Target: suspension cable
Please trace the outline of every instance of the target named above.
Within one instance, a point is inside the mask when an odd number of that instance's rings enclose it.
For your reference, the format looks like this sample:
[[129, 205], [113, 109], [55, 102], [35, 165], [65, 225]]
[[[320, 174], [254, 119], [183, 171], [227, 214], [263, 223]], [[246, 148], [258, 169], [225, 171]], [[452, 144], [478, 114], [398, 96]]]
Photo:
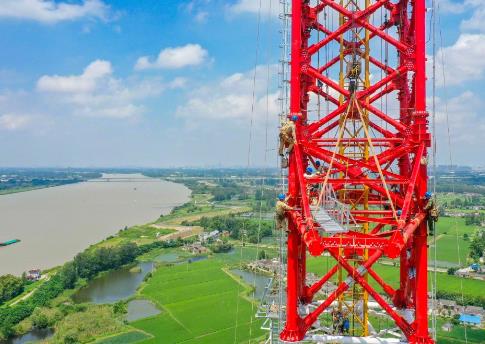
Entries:
[[[453, 168], [453, 158], [451, 137], [449, 120], [448, 105], [447, 88], [446, 84], [445, 63], [445, 58], [443, 44], [443, 40], [440, 22], [439, 9], [439, 3], [437, 9], [439, 24], [438, 23], [440, 41], [441, 63], [441, 69], [443, 81], [444, 99], [444, 109], [446, 121], [447, 131], [447, 139], [449, 154], [449, 158], [450, 170], [454, 169]], [[456, 237], [457, 251], [457, 255], [458, 265], [461, 266], [461, 254], [460, 249], [458, 229], [458, 225], [456, 217], [454, 217], [454, 225]], [[463, 282], [462, 278], [460, 278], [460, 282], [461, 302], [464, 307], [467, 307], [464, 301]], [[468, 343], [467, 325], [463, 322], [464, 330], [465, 343]], [[453, 172], [451, 179], [452, 185], [452, 193], [455, 194], [455, 177]]]
[[[433, 195], [436, 201], [436, 154], [437, 150], [436, 137], [436, 0], [432, 0], [431, 24], [432, 56], [432, 168], [433, 180], [432, 184], [433, 190]], [[433, 339], [437, 342], [437, 319], [436, 315], [437, 307], [437, 297], [436, 299], [437, 288], [437, 232], [435, 227], [433, 242], [433, 267], [432, 292], [432, 317]]]
[[[258, 66], [260, 43], [261, 10], [262, 0], [259, 0], [259, 6], [257, 20], [256, 44], [255, 51], [254, 69], [253, 73], [252, 88], [252, 100], [250, 117], [249, 134], [247, 157], [247, 169], [248, 173], [251, 165], [251, 153], [253, 133], [254, 117], [255, 108], [256, 88], [257, 66]], [[239, 315], [240, 291], [240, 285], [238, 282], [238, 291], [236, 297], [236, 315], [234, 333], [234, 339], [233, 343], [236, 344], [237, 342], [237, 334]], [[243, 232], [241, 233], [240, 260], [240, 264], [243, 259], [243, 255], [244, 237], [246, 233], [245, 226], [245, 222], [243, 222]], [[254, 315], [251, 313], [251, 322]], [[251, 326], [250, 327], [250, 339], [251, 337]], [[251, 308], [253, 305], [251, 302]]]

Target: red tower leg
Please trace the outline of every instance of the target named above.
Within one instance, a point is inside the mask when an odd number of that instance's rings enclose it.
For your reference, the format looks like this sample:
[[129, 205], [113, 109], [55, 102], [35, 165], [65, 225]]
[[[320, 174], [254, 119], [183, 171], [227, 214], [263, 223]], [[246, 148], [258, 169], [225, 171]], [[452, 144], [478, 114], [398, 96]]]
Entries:
[[[283, 341], [294, 342], [303, 340], [309, 330], [335, 301], [344, 312], [346, 306], [354, 319], [350, 333], [355, 336], [367, 336], [367, 299], [373, 298], [401, 330], [410, 343], [433, 343], [428, 330], [427, 287], [427, 218], [425, 194], [427, 190], [427, 149], [430, 145], [426, 107], [425, 0], [370, 0], [356, 1], [319, 0], [315, 3], [307, 0], [292, 0], [290, 107], [287, 114], [300, 116], [296, 124], [296, 144], [290, 154], [288, 176], [289, 203], [296, 209], [288, 213], [287, 301], [285, 326], [280, 336]], [[354, 226], [346, 226], [344, 231], [332, 232], [330, 222], [320, 223], [317, 215], [321, 207], [337, 221], [344, 219], [322, 202], [322, 196], [332, 192]], [[319, 256], [323, 253], [334, 261], [324, 275], [312, 285], [306, 285], [307, 255]], [[333, 277], [338, 288], [307, 315], [299, 314], [299, 305], [309, 303]], [[381, 278], [372, 267], [383, 257], [396, 260], [396, 284]], [[310, 177], [303, 175], [307, 167], [314, 167], [317, 159], [326, 167], [321, 175]], [[356, 297], [363, 305], [359, 312], [355, 303], [350, 308], [345, 301]], [[311, 102], [312, 97], [321, 97], [319, 102]], [[386, 54], [380, 52], [385, 44]], [[369, 283], [372, 278], [377, 284]]]

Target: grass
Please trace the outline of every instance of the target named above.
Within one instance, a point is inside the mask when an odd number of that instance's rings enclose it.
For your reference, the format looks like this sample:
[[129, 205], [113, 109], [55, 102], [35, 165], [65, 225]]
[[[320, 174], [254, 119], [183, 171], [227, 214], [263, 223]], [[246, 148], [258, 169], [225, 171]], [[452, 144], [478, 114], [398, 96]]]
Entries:
[[139, 245], [151, 242], [157, 239], [157, 235], [161, 236], [175, 232], [171, 229], [155, 228], [148, 224], [149, 225], [136, 226], [132, 227], [128, 230], [122, 231], [120, 232], [119, 236], [122, 240], [131, 242], [135, 242]]
[[130, 242], [136, 243], [137, 245], [141, 245], [150, 243], [158, 239], [157, 235], [161, 236], [175, 232], [175, 230], [166, 228], [156, 228], [151, 226], [151, 224], [146, 224], [144, 225], [139, 225], [131, 227], [125, 230], [120, 230], [116, 236], [112, 236], [105, 240], [97, 244], [92, 246], [91, 249], [102, 247], [111, 247]]
[[101, 339], [96, 341], [95, 344], [127, 344], [136, 343], [146, 339], [150, 338], [150, 335], [140, 331], [131, 331], [129, 332], [128, 332]]
[[251, 210], [247, 202], [241, 202], [224, 204], [224, 202], [217, 202], [218, 207], [209, 201], [214, 197], [210, 194], [192, 194], [191, 199], [189, 202], [173, 210], [170, 214], [161, 217], [155, 222], [170, 225], [179, 225], [184, 221], [195, 221], [205, 216], [206, 217], [219, 216], [244, 212]]
[[449, 321], [444, 319], [438, 319], [437, 324], [437, 330], [438, 338], [437, 342], [440, 344], [457, 343], [485, 343], [485, 330], [481, 329], [467, 327], [466, 332], [466, 341], [465, 338], [465, 328], [462, 326], [453, 326], [451, 332], [446, 332], [442, 330], [442, 325]]
[[[437, 235], [441, 237], [437, 241], [437, 260], [444, 262], [448, 262], [454, 265], [461, 263], [461, 265], [465, 265], [469, 252], [469, 241], [464, 240], [463, 236], [466, 232], [471, 238], [478, 228], [477, 226], [465, 226], [465, 218], [447, 217], [441, 217], [437, 223]], [[460, 249], [460, 254], [458, 255], [457, 249], [458, 245]], [[430, 254], [433, 254], [432, 249], [430, 249]]]
[[244, 248], [241, 254], [226, 254], [216, 255], [209, 259], [189, 264], [161, 267], [154, 273], [152, 277], [141, 291], [141, 295], [158, 304], [165, 312], [152, 318], [136, 321], [131, 325], [154, 336], [142, 343], [160, 343], [163, 338], [163, 343], [226, 343], [231, 342], [246, 343], [262, 336], [264, 332], [260, 330], [261, 322], [255, 319], [256, 306], [245, 298], [244, 293], [249, 290], [221, 270], [240, 261], [241, 255], [243, 260], [253, 259], [257, 249], [251, 248]]
[[46, 342], [52, 344], [72, 342], [79, 343], [83, 343], [95, 340], [98, 337], [125, 331], [127, 328], [120, 319], [113, 315], [112, 308], [110, 305], [88, 305], [84, 311], [72, 313], [68, 315], [55, 326], [55, 335]]
[[[445, 273], [437, 273], [437, 287], [439, 291], [458, 293], [461, 293], [462, 287], [463, 285], [463, 294], [471, 296], [483, 296], [483, 290], [485, 286], [485, 282], [478, 280], [460, 278], [456, 276], [451, 276]], [[313, 272], [322, 277], [334, 264], [333, 258], [325, 257], [307, 257], [307, 269], [309, 272]], [[399, 268], [381, 264], [377, 264], [372, 268], [385, 281], [393, 287], [398, 288]], [[382, 290], [372, 278], [369, 278], [369, 283], [378, 290]], [[430, 287], [431, 285], [431, 279], [429, 279]]]

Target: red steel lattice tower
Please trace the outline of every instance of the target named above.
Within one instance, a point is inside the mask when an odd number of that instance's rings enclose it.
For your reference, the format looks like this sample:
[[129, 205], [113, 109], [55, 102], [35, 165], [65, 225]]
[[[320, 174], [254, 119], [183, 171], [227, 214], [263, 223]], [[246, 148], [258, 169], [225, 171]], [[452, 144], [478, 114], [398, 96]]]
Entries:
[[[280, 335], [280, 340], [292, 342], [309, 339], [309, 332], [330, 309], [339, 309], [353, 318], [348, 335], [369, 338], [367, 310], [371, 298], [389, 315], [409, 343], [433, 343], [428, 331], [427, 226], [426, 195], [427, 189], [427, 150], [430, 145], [426, 107], [425, 42], [425, 0], [292, 0], [291, 23], [291, 70], [289, 118], [296, 115], [296, 144], [289, 153], [288, 176], [288, 203], [295, 209], [287, 212], [288, 231], [287, 252], [287, 298], [285, 326]], [[318, 214], [329, 214], [336, 209], [325, 209], [324, 195], [329, 189], [336, 197], [335, 203], [346, 207], [353, 225], [345, 224], [345, 230], [332, 232]], [[332, 261], [323, 275], [314, 284], [307, 284], [307, 255]], [[383, 258], [394, 260], [396, 272], [394, 281], [383, 279], [377, 272], [374, 264]], [[337, 279], [335, 291], [326, 294], [326, 299], [302, 312], [302, 306], [311, 304], [327, 283]], [[309, 166], [316, 170], [318, 160], [323, 166], [319, 174], [309, 175], [305, 171]]]

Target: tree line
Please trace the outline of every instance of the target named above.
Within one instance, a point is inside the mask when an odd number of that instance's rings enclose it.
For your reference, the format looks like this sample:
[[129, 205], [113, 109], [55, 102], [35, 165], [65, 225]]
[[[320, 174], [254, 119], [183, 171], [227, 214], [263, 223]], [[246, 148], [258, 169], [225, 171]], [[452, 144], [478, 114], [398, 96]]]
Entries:
[[[14, 334], [14, 326], [24, 319], [30, 316], [37, 307], [46, 306], [53, 299], [61, 294], [64, 290], [74, 288], [80, 279], [91, 279], [101, 272], [115, 269], [127, 264], [133, 263], [138, 256], [156, 248], [164, 248], [181, 246], [185, 243], [182, 239], [164, 242], [158, 241], [152, 243], [139, 246], [133, 243], [125, 243], [115, 247], [104, 247], [91, 250], [87, 250], [75, 256], [73, 260], [64, 264], [60, 270], [47, 281], [42, 284], [30, 297], [10, 307], [0, 308], [0, 331], [4, 337], [8, 337]], [[4, 280], [9, 280], [10, 278], [4, 276]]]
[[469, 257], [472, 259], [477, 262], [484, 256], [485, 250], [485, 229], [479, 229], [474, 235], [469, 247], [470, 249]]
[[182, 225], [188, 225], [201, 226], [207, 231], [219, 230], [220, 231], [228, 231], [229, 235], [232, 239], [241, 240], [243, 239], [252, 243], [258, 243], [262, 238], [271, 236], [273, 228], [273, 220], [260, 220], [239, 217], [234, 215], [223, 215], [225, 216], [207, 217], [203, 217], [199, 220], [191, 222], [183, 222]]
[[24, 279], [9, 274], [7, 275], [0, 276], [0, 304], [10, 300], [21, 294], [24, 290], [24, 286], [25, 282]]

